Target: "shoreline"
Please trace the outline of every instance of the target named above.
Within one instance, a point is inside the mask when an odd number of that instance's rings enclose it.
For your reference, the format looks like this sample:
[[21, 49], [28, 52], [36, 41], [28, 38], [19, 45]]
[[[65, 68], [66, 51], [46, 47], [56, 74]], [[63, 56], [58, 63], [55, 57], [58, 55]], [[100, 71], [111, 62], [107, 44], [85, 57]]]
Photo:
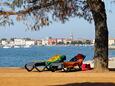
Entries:
[[[108, 64], [108, 68], [115, 68], [115, 57], [110, 57], [109, 60]], [[92, 60], [87, 60], [82, 63], [84, 64], [90, 64], [91, 68], [94, 68], [94, 61]], [[17, 66], [19, 67], [0, 67], [1, 68], [22, 68], [23, 70], [24, 66], [22, 67]]]

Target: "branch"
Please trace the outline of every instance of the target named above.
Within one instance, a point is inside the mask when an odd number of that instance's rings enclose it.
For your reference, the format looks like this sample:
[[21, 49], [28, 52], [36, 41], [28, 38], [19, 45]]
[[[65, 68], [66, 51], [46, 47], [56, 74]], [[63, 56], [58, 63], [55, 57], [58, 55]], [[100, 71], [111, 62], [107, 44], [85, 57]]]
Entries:
[[7, 15], [8, 16], [13, 15], [17, 15], [17, 12], [8, 11], [4, 11], [0, 10], [0, 16], [3, 15]]
[[40, 6], [37, 5], [24, 10], [21, 10], [17, 12], [9, 11], [4, 11], [0, 10], [0, 16], [3, 15], [9, 15], [7, 16], [14, 15], [25, 15], [32, 12], [32, 11], [37, 10], [44, 8], [46, 8], [52, 6], [52, 5], [64, 2], [63, 0], [58, 0], [56, 1], [51, 1], [51, 2], [39, 5]]

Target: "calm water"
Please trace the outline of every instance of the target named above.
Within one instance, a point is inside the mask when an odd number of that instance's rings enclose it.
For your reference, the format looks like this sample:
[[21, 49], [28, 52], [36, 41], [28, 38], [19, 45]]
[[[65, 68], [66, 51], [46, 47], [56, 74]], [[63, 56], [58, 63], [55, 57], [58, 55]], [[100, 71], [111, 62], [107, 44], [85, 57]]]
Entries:
[[[23, 67], [26, 63], [37, 60], [46, 60], [50, 57], [57, 54], [62, 54], [67, 56], [67, 60], [71, 59], [74, 56], [79, 53], [81, 53], [85, 55], [86, 55], [85, 61], [86, 60], [92, 59], [92, 58], [94, 54], [94, 52], [93, 47], [88, 46], [86, 47], [69, 46], [38, 46], [40, 47], [24, 48], [7, 48], [9, 49], [0, 48], [0, 67]], [[109, 57], [115, 57], [115, 50], [110, 50], [109, 53]]]

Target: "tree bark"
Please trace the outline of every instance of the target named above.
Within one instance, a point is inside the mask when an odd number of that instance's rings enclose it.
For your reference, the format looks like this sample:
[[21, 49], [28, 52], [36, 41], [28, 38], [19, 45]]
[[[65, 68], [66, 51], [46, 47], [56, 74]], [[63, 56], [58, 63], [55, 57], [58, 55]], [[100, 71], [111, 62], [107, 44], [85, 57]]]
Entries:
[[108, 35], [107, 20], [105, 6], [104, 2], [101, 0], [87, 0], [90, 10], [91, 10], [94, 21], [95, 27], [95, 46], [94, 50], [95, 48], [94, 53], [94, 70], [98, 72], [105, 71], [109, 70], [108, 69]]

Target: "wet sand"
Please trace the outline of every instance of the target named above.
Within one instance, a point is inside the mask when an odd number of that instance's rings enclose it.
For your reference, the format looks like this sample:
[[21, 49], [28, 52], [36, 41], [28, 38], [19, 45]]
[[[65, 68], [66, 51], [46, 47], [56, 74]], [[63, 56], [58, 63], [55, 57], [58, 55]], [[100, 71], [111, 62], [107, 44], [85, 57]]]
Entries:
[[62, 71], [50, 72], [51, 71], [37, 72], [36, 70], [32, 72], [27, 72], [25, 69], [21, 68], [0, 68], [0, 86], [115, 86], [115, 71], [106, 72], [102, 73], [96, 73], [91, 70], [87, 71], [83, 71], [69, 72], [60, 72]]

